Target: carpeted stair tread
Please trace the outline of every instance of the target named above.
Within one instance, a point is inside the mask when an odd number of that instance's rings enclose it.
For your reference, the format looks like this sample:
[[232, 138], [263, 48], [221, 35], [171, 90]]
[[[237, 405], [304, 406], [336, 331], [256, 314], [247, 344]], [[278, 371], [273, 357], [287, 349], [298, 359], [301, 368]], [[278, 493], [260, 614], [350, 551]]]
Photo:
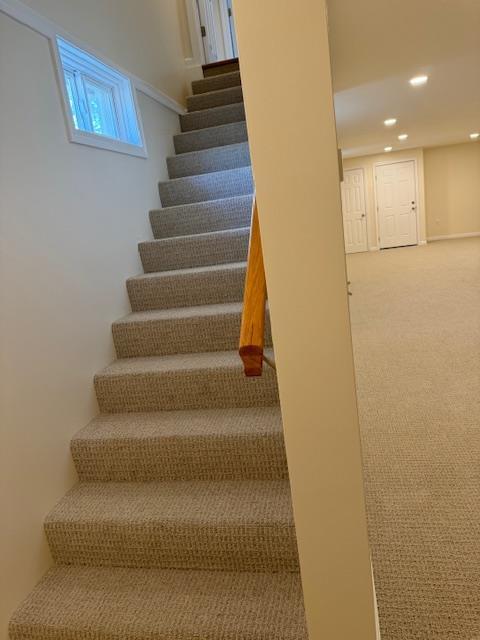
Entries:
[[[117, 358], [142, 357], [168, 355], [184, 353], [233, 350], [238, 347], [243, 302], [234, 303], [216, 304], [139, 312], [134, 312], [113, 323], [112, 330]], [[272, 346], [272, 341], [268, 309], [267, 307], [265, 331], [265, 346]]]
[[55, 567], [48, 572], [30, 596], [15, 613], [10, 625], [11, 640], [134, 640], [261, 640], [308, 640], [299, 573], [265, 573], [74, 567]]
[[242, 301], [246, 268], [245, 262], [225, 264], [142, 274], [128, 279], [127, 285], [132, 311], [141, 311], [179, 307], [194, 306]]
[[238, 228], [250, 225], [253, 195], [246, 195], [175, 206], [150, 211], [150, 221], [154, 238], [158, 239], [211, 232], [234, 228]]
[[213, 63], [208, 65], [203, 65], [203, 76], [206, 78], [226, 73], [230, 73], [234, 71], [239, 71], [239, 65], [238, 58], [226, 60], [228, 61], [222, 61], [221, 64], [217, 64]]
[[[72, 438], [71, 451], [80, 481], [55, 507], [45, 520], [45, 530], [56, 567], [50, 570], [11, 619], [10, 638], [18, 640], [307, 640], [287, 466], [275, 370], [265, 365], [262, 377], [247, 378], [237, 352], [254, 188], [240, 75], [236, 64], [206, 71], [207, 79], [193, 82], [193, 95], [187, 98], [188, 113], [180, 115], [181, 133], [174, 137], [175, 157], [167, 158], [169, 180], [158, 183], [162, 209], [149, 212], [154, 239], [138, 244], [145, 273], [126, 280], [132, 313], [112, 324], [112, 332], [118, 359], [95, 376], [94, 385], [101, 414]], [[273, 360], [272, 340], [267, 307], [265, 338], [266, 356]]]
[[73, 437], [71, 444], [72, 454], [80, 481], [97, 482], [200, 480], [283, 479], [288, 476], [280, 411], [278, 406], [248, 408], [99, 415]]
[[191, 131], [241, 121], [245, 121], [245, 110], [243, 102], [240, 102], [180, 115], [181, 132]]
[[193, 81], [191, 85], [192, 87], [192, 92], [194, 95], [226, 88], [236, 86], [241, 84], [240, 71], [232, 71], [232, 72], [221, 74], [207, 78]]
[[298, 571], [298, 562], [289, 483], [285, 480], [249, 480], [218, 481], [198, 480], [165, 482], [93, 482], [79, 483], [65, 495], [46, 518], [45, 529], [51, 552], [57, 564], [99, 566], [152, 567], [160, 568], [251, 571]]
[[239, 228], [185, 236], [142, 242], [138, 245], [140, 256], [145, 273], [209, 266], [246, 261], [250, 234], [250, 227]]
[[239, 103], [243, 101], [243, 94], [241, 85], [240, 85], [189, 96], [188, 96], [186, 101], [187, 103], [187, 111], [191, 112], [223, 106], [235, 103]]
[[245, 121], [240, 121], [195, 130], [178, 134], [174, 136], [174, 147], [177, 154], [181, 154], [210, 148], [246, 142], [248, 138], [246, 123]]
[[159, 193], [162, 206], [166, 207], [237, 196], [253, 194], [254, 188], [251, 166], [249, 166], [185, 177], [159, 182]]
[[176, 156], [167, 157], [167, 165], [169, 176], [172, 179], [189, 176], [203, 174], [249, 166], [251, 163], [248, 142], [241, 142], [235, 144], [227, 145], [186, 153]]
[[[278, 392], [275, 372], [266, 365], [262, 377], [246, 378], [237, 351], [225, 351], [170, 355], [161, 357], [129, 358], [117, 360], [94, 377], [95, 388], [100, 409], [103, 413], [112, 413], [206, 409], [260, 406], [271, 406], [278, 403]], [[266, 354], [273, 358], [271, 351], [267, 349]]]

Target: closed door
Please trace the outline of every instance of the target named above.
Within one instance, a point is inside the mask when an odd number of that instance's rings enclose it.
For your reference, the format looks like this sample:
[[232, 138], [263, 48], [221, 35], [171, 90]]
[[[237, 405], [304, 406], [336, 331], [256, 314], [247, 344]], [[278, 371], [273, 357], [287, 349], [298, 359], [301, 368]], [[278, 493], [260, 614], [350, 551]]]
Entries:
[[218, 4], [218, 0], [197, 0], [198, 9], [201, 28], [202, 39], [206, 63], [212, 63], [217, 61], [220, 57], [219, 51], [217, 18]]
[[387, 248], [413, 245], [417, 244], [417, 202], [415, 172], [415, 166], [414, 161], [408, 161], [376, 166], [376, 189], [380, 248]]
[[344, 180], [341, 187], [345, 246], [346, 253], [352, 253], [366, 251], [368, 250], [367, 238], [366, 215], [364, 176], [362, 169], [344, 170]]

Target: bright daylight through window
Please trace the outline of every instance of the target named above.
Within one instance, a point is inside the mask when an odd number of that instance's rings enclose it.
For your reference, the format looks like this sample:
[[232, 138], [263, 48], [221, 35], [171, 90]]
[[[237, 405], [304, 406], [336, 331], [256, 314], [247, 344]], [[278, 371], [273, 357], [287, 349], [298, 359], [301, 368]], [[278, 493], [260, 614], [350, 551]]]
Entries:
[[[65, 86], [67, 102], [70, 110], [73, 125], [72, 140], [97, 146], [106, 146], [115, 150], [122, 150], [121, 146], [117, 148], [114, 141], [142, 148], [143, 143], [134, 100], [131, 82], [127, 77], [88, 53], [57, 36], [57, 44]], [[111, 141], [111, 145], [101, 144], [101, 138], [104, 142]]]

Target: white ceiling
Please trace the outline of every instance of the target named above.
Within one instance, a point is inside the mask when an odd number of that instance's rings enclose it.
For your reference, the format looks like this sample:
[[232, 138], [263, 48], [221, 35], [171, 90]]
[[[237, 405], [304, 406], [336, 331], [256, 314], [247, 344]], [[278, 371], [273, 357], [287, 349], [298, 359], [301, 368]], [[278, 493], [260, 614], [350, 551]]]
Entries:
[[[390, 145], [396, 150], [424, 146], [432, 146], [470, 141], [469, 133], [480, 130], [480, 0], [328, 0], [331, 55], [339, 145], [347, 157], [383, 152], [384, 147]], [[429, 74], [429, 82], [424, 87], [412, 88], [407, 81], [418, 74]], [[396, 117], [399, 122], [392, 128], [386, 128], [382, 122], [389, 117]], [[396, 137], [401, 133], [409, 133], [408, 141], [401, 143]]]

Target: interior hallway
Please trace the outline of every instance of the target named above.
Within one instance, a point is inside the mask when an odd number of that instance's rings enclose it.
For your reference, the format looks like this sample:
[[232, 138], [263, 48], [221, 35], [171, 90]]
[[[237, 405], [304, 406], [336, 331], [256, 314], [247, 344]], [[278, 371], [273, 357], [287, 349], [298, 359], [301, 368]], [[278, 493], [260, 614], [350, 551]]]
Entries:
[[383, 640], [470, 640], [480, 635], [480, 237], [431, 243], [425, 246], [350, 255], [347, 260], [352, 293], [351, 311], [364, 463], [369, 530]]

